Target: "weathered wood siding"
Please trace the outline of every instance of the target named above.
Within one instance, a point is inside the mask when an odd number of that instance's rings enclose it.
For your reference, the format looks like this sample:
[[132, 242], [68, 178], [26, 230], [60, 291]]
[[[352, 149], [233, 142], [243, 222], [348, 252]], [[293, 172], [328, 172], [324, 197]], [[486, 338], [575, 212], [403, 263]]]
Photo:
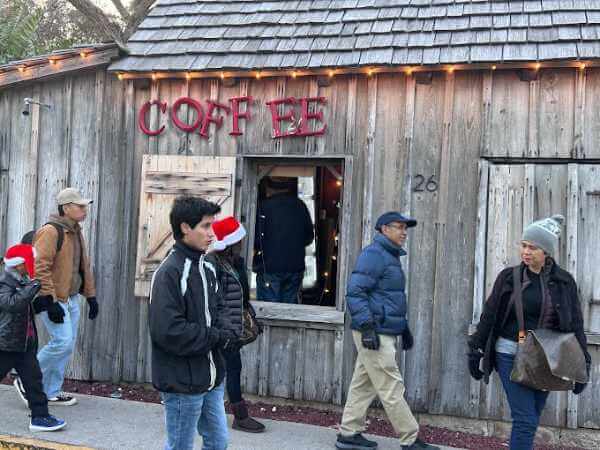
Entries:
[[[599, 169], [590, 159], [599, 158], [600, 106], [595, 100], [600, 90], [600, 70], [543, 69], [537, 81], [521, 82], [514, 71], [434, 73], [430, 84], [421, 84], [401, 73], [367, 76], [336, 76], [329, 86], [320, 86], [315, 78], [289, 78], [245, 79], [227, 88], [218, 80], [161, 80], [147, 84], [131, 81], [121, 82], [101, 71], [0, 91], [0, 252], [30, 228], [42, 224], [53, 205], [56, 190], [74, 184], [96, 200], [85, 228], [97, 273], [102, 314], [95, 322], [82, 320], [81, 335], [70, 375], [81, 378], [148, 381], [150, 377], [150, 349], [147, 327], [147, 299], [134, 296], [134, 285], [142, 159], [144, 154], [212, 156], [238, 156], [235, 212], [249, 219], [255, 200], [251, 195], [252, 165], [244, 156], [345, 157], [344, 230], [341, 240], [348, 264], [341, 276], [345, 281], [362, 245], [370, 241], [377, 216], [388, 209], [400, 209], [416, 217], [420, 225], [410, 233], [409, 256], [403, 259], [409, 275], [410, 321], [416, 343], [413, 351], [398, 356], [404, 371], [409, 402], [416, 410], [470, 417], [506, 418], [507, 408], [497, 381], [485, 387], [471, 381], [465, 364], [466, 336], [498, 269], [513, 260], [523, 224], [539, 216], [557, 212], [578, 217], [568, 225], [568, 234], [576, 233], [575, 245], [563, 240], [560, 261], [577, 275], [584, 297], [597, 301], [594, 267], [597, 240], [598, 197], [586, 194], [600, 188], [594, 185]], [[245, 391], [259, 394], [337, 403], [344, 400], [354, 364], [354, 349], [346, 325], [268, 319], [262, 338], [243, 350]], [[152, 128], [165, 123], [165, 131], [159, 138], [148, 138], [137, 129], [137, 113], [144, 102], [155, 98], [171, 104], [186, 94], [199, 100], [212, 99], [226, 104], [230, 96], [253, 95], [252, 120], [239, 122], [244, 136], [230, 137], [228, 117], [219, 131], [211, 124], [209, 139], [181, 132], [153, 107], [148, 122]], [[270, 113], [263, 102], [277, 97], [327, 96], [327, 104], [322, 106], [328, 127], [326, 136], [272, 140]], [[592, 376], [593, 386], [575, 400], [564, 394], [551, 396], [544, 418], [545, 424], [600, 428], [600, 417], [595, 406], [600, 386], [600, 355], [597, 346], [590, 346], [595, 360]], [[20, 114], [23, 97], [39, 98], [56, 106], [51, 112], [43, 110], [25, 118]], [[599, 332], [600, 306], [595, 302], [584, 304], [589, 332]], [[193, 113], [184, 106], [178, 116], [193, 121]]]

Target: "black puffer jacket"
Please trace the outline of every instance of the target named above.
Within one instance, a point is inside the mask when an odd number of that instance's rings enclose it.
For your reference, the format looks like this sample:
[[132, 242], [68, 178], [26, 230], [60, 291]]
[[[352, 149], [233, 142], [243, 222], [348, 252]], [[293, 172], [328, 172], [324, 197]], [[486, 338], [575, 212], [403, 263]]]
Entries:
[[160, 392], [185, 393], [191, 394], [207, 392], [220, 385], [224, 379], [225, 367], [221, 349], [218, 345], [220, 329], [231, 329], [219, 288], [217, 278], [216, 262], [212, 256], [194, 250], [180, 242], [176, 242], [171, 252], [155, 272], [152, 280], [149, 311], [149, 326], [152, 343], [152, 383]]
[[250, 308], [249, 299], [249, 285], [245, 265], [245, 260], [241, 257], [236, 257], [231, 264], [224, 256], [218, 256], [218, 272], [219, 284], [222, 291], [222, 296], [228, 311], [229, 319], [234, 330], [241, 336], [243, 332], [243, 309]]
[[[0, 351], [11, 352], [25, 352], [28, 345], [27, 331], [29, 323], [32, 323], [35, 331], [35, 322], [31, 303], [42, 286], [37, 280], [32, 281], [28, 279], [18, 279], [10, 273], [6, 271], [0, 275]], [[34, 334], [37, 336], [37, 330]]]
[[[484, 351], [483, 361], [484, 381], [488, 383], [490, 374], [495, 366], [495, 345], [507, 314], [507, 310], [513, 289], [513, 267], [501, 271], [496, 280], [492, 291], [484, 306], [482, 314], [476, 331], [469, 339], [469, 347]], [[561, 268], [553, 261], [549, 261], [548, 285], [553, 311], [558, 320], [551, 328], [564, 332], [573, 332], [582, 348], [589, 369], [591, 362], [591, 357], [587, 349], [587, 342], [584, 330], [583, 318], [575, 281], [571, 274]], [[520, 268], [522, 273], [524, 269], [523, 263]]]

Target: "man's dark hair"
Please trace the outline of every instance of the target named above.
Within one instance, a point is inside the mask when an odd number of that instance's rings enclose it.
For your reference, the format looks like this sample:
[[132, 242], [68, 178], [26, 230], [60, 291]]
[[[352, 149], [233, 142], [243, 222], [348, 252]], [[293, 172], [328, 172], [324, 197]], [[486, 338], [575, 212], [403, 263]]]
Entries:
[[65, 216], [64, 208], [63, 205], [58, 205], [58, 210], [59, 216], [63, 217], [64, 216]]
[[183, 234], [181, 230], [181, 224], [186, 223], [193, 229], [206, 216], [213, 216], [217, 214], [221, 211], [221, 206], [198, 197], [184, 196], [180, 196], [175, 199], [169, 216], [173, 234], [175, 239], [179, 240], [183, 238]]
[[33, 245], [33, 241], [35, 236], [36, 231], [34, 230], [32, 230], [28, 232], [21, 238], [21, 244], [26, 244]]

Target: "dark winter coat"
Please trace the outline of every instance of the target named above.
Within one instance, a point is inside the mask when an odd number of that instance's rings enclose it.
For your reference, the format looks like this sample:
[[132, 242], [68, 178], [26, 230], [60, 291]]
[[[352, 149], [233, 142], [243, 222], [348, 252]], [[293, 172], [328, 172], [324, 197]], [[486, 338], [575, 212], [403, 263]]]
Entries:
[[[479, 349], [484, 352], [483, 363], [484, 381], [489, 383], [489, 375], [495, 367], [495, 345], [508, 314], [507, 310], [513, 289], [513, 267], [501, 271], [496, 280], [492, 291], [484, 306], [482, 314], [475, 333], [469, 339], [469, 346], [474, 349]], [[561, 268], [551, 260], [546, 274], [552, 310], [550, 316], [555, 318], [552, 324], [547, 323], [547, 328], [553, 329], [563, 332], [573, 332], [583, 351], [589, 369], [591, 358], [587, 348], [587, 341], [584, 330], [583, 318], [576, 284], [571, 274]], [[520, 267], [522, 273], [526, 267], [522, 263]]]
[[299, 198], [288, 194], [279, 194], [262, 201], [257, 212], [257, 222], [255, 240], [256, 255], [253, 261], [253, 272], [270, 274], [287, 273], [296, 273], [305, 271], [305, 247], [311, 244], [314, 238], [313, 224], [307, 207]]
[[181, 242], [177, 242], [171, 252], [158, 268], [152, 279], [149, 312], [149, 326], [152, 343], [152, 383], [159, 391], [178, 393], [204, 393], [221, 384], [225, 373], [221, 349], [217, 346], [219, 339], [218, 328], [230, 328], [217, 281], [216, 263], [213, 257], [189, 248]]
[[223, 299], [228, 313], [228, 317], [233, 330], [241, 336], [243, 332], [243, 321], [242, 317], [244, 309], [250, 308], [249, 289], [249, 285], [245, 265], [245, 260], [240, 257], [235, 258], [232, 265], [222, 256], [217, 256], [218, 268], [218, 277]]
[[[28, 339], [27, 332], [30, 322], [35, 327], [33, 308], [31, 304], [41, 286], [38, 282], [33, 282], [27, 278], [18, 279], [8, 271], [4, 271], [0, 276], [0, 351], [9, 352], [25, 352], [28, 345]], [[37, 330], [33, 333], [37, 336]]]
[[373, 243], [364, 249], [359, 256], [349, 280], [346, 298], [347, 307], [352, 319], [351, 328], [359, 331], [366, 322], [374, 322], [376, 333], [391, 335], [401, 335], [407, 327], [406, 313], [407, 307], [405, 288], [406, 283], [405, 276], [399, 257], [407, 254], [404, 250], [382, 234], [378, 233], [375, 237]]

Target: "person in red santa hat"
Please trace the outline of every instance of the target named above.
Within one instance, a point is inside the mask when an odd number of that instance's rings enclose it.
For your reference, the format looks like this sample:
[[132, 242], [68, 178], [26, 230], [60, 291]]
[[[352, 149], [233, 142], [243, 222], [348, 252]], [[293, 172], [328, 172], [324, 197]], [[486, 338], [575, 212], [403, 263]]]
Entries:
[[246, 236], [246, 231], [243, 225], [233, 217], [227, 217], [221, 220], [213, 222], [212, 227], [216, 239], [210, 249], [217, 255], [217, 274], [223, 298], [230, 316], [229, 319], [240, 339], [236, 345], [232, 346], [223, 352], [226, 364], [226, 388], [230, 404], [234, 415], [233, 428], [242, 431], [254, 433], [259, 433], [265, 431], [265, 426], [249, 416], [248, 409], [241, 392], [241, 375], [242, 365], [240, 351], [241, 347], [255, 340], [262, 329], [256, 318], [256, 314], [250, 303], [249, 286], [246, 267], [244, 258], [240, 256], [242, 239]]
[[48, 401], [43, 389], [42, 374], [36, 355], [37, 349], [37, 333], [34, 317], [34, 310], [40, 307], [36, 302], [38, 293], [41, 288], [40, 282], [34, 279], [35, 275], [35, 250], [31, 244], [19, 244], [11, 247], [7, 250], [3, 259], [5, 267], [4, 272], [0, 276], [0, 379], [4, 378], [12, 368], [16, 370], [25, 389], [26, 400], [31, 411], [31, 418], [29, 427], [30, 431], [54, 431], [64, 428], [66, 424], [63, 420], [50, 416], [48, 409]]

